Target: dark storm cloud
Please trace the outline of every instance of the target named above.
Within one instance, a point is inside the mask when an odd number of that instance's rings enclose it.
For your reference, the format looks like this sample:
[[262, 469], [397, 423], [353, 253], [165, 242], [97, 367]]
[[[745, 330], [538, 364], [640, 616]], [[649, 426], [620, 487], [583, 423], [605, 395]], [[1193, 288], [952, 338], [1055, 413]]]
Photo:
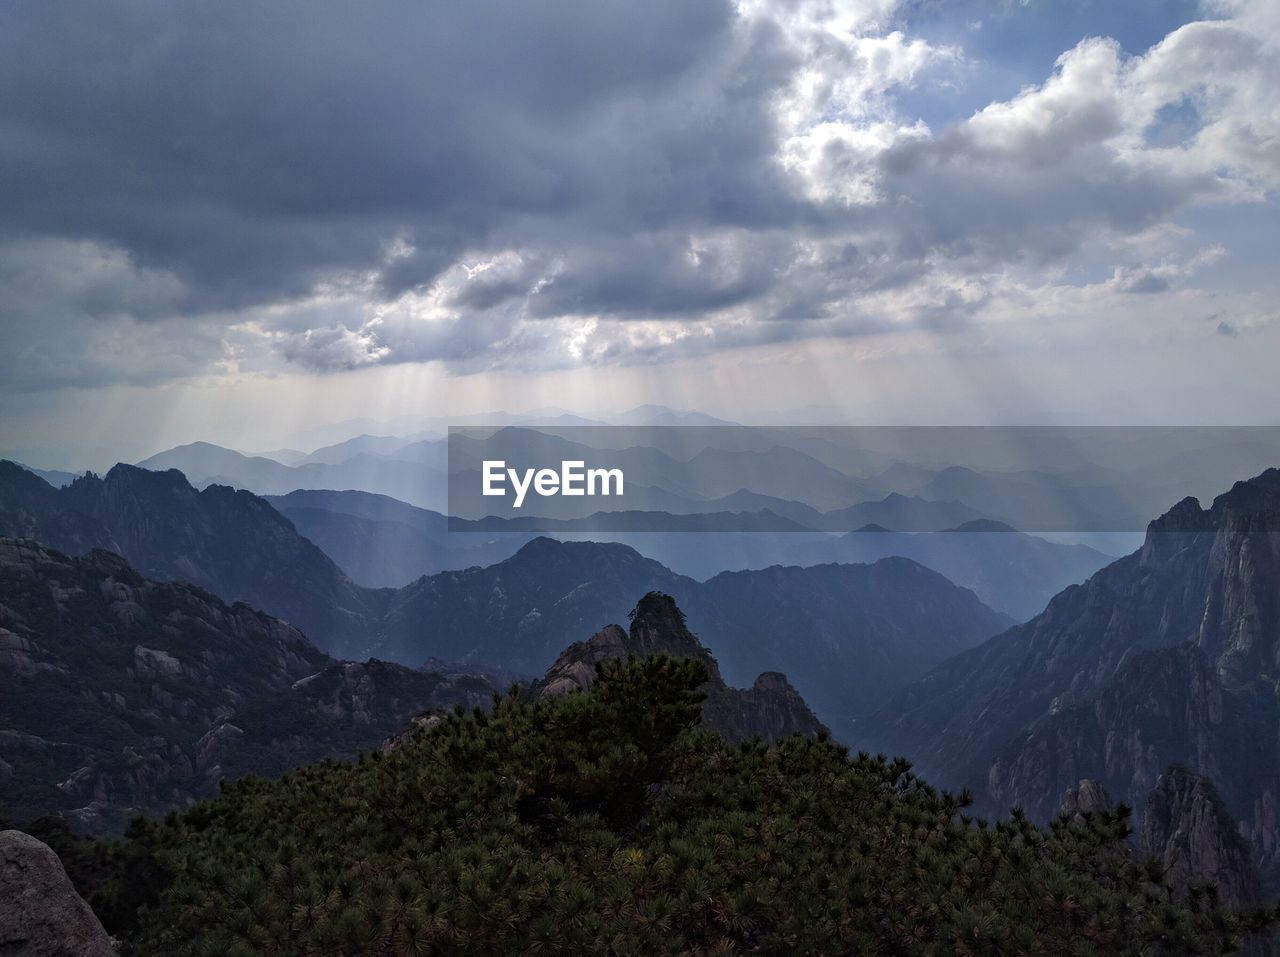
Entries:
[[[757, 37], [762, 69], [735, 90], [711, 89], [701, 102], [681, 101], [674, 92], [738, 42], [732, 10], [723, 0], [648, 0], [626, 4], [572, 0], [554, 4], [128, 3], [14, 4], [0, 17], [0, 201], [4, 234], [93, 238], [128, 250], [139, 264], [170, 269], [189, 286], [191, 310], [242, 306], [305, 293], [326, 276], [375, 270], [389, 293], [427, 283], [463, 250], [501, 233], [529, 231], [538, 217], [583, 219], [583, 229], [625, 233], [645, 221], [661, 225], [698, 218], [756, 220], [780, 213], [768, 160], [771, 136], [758, 85], [768, 84], [769, 38]], [[385, 268], [386, 242], [394, 235], [413, 245], [414, 251]]]

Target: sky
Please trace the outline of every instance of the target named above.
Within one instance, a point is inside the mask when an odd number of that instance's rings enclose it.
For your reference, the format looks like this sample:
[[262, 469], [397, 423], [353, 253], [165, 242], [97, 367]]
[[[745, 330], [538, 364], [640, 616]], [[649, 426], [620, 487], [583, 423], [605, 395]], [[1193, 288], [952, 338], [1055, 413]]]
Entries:
[[202, 438], [245, 450], [274, 448], [323, 423], [561, 406], [591, 416], [655, 401], [746, 422], [1276, 424], [1280, 346], [1280, 105], [1280, 4], [1265, 0], [563, 0], [549, 3], [174, 2], [5, 3], [0, 21], [0, 449], [46, 467], [87, 467]]

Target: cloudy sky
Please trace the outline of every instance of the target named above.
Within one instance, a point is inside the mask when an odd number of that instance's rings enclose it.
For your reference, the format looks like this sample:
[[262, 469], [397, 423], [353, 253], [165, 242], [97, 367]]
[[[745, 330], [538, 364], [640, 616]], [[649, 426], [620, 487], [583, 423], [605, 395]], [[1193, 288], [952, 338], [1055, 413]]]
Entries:
[[1274, 423], [1280, 397], [1280, 269], [1280, 5], [1271, 0], [557, 0], [549, 2], [24, 2], [0, 10], [0, 447], [64, 467], [137, 456], [192, 438], [265, 449], [324, 421], [560, 406], [591, 414], [653, 401], [696, 408], [742, 421]]

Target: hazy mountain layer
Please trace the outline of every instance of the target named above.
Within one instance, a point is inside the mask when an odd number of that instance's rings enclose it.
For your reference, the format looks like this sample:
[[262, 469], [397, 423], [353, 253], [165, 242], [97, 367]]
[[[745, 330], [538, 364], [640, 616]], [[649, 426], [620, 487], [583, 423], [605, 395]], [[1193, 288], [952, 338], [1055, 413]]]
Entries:
[[355, 581], [369, 587], [401, 587], [423, 576], [445, 570], [490, 564], [508, 557], [533, 536], [527, 533], [459, 534], [448, 530], [448, 519], [442, 514], [412, 506], [389, 497], [356, 491], [322, 491], [300, 490], [284, 496], [266, 498], [307, 538], [322, 548]]
[[11, 463], [0, 463], [0, 534], [29, 537], [73, 555], [97, 546], [121, 553], [145, 575], [156, 579], [189, 581], [228, 600], [243, 600], [302, 629], [318, 646], [348, 657], [359, 657], [376, 642], [376, 623], [385, 602], [385, 593], [357, 587], [323, 551], [297, 533], [292, 524], [266, 502], [248, 492], [214, 485], [197, 492], [178, 471], [156, 472], [119, 464], [102, 477], [86, 476], [57, 491]]
[[[973, 591], [990, 607], [1023, 621], [1042, 610], [1050, 598], [1069, 585], [1079, 583], [1113, 559], [1087, 546], [1055, 544], [995, 522], [971, 522], [950, 532], [911, 534], [873, 528], [844, 535], [766, 532], [748, 534], [709, 532], [557, 532], [557, 538], [621, 541], [680, 574], [703, 580], [724, 571], [765, 568], [776, 564], [870, 563], [894, 555], [908, 557]], [[268, 499], [308, 538], [320, 546], [354, 579], [364, 585], [400, 587], [425, 574], [492, 563], [508, 557], [534, 535], [527, 532], [452, 532], [447, 517], [388, 498], [355, 491], [302, 491]]]

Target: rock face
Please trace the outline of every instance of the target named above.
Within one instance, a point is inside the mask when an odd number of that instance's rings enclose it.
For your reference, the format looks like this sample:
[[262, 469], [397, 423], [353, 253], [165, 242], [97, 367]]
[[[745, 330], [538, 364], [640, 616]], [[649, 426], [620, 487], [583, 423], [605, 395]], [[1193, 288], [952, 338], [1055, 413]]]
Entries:
[[118, 829], [129, 814], [162, 812], [215, 792], [219, 781], [249, 772], [275, 776], [299, 764], [369, 750], [420, 710], [488, 700], [493, 688], [480, 677], [425, 673], [387, 662], [337, 663], [313, 647], [297, 629], [241, 604], [230, 606], [193, 585], [148, 581], [119, 556], [99, 550], [73, 559], [31, 542], [0, 539], [0, 816], [25, 821], [47, 813], [61, 813], [80, 830], [99, 833]]
[[1059, 815], [1073, 818], [1087, 814], [1107, 810], [1114, 806], [1105, 788], [1098, 782], [1088, 779], [1082, 779], [1077, 785], [1067, 789], [1063, 796], [1059, 809]]
[[1280, 470], [1271, 470], [1220, 495], [1208, 510], [1188, 498], [1150, 525], [1143, 548], [1055, 597], [1041, 615], [943, 664], [909, 687], [871, 721], [862, 744], [912, 757], [926, 778], [944, 787], [972, 787], [983, 810], [999, 811], [1017, 803], [1038, 821], [1052, 816], [1062, 791], [1084, 777], [1100, 782], [1118, 800], [1134, 806], [1138, 827], [1146, 813], [1146, 797], [1170, 765], [1181, 765], [1214, 782], [1227, 815], [1251, 843], [1268, 889], [1280, 888], [1276, 799], [1280, 791], [1280, 762], [1273, 745], [1280, 728]]
[[0, 833], [0, 953], [14, 957], [112, 957], [114, 951], [106, 933], [89, 907], [77, 894], [55, 853], [39, 840], [19, 831], [7, 830]]
[[1247, 843], [1236, 830], [1236, 825], [1213, 786], [1207, 779], [1183, 768], [1174, 767], [1161, 776], [1146, 801], [1140, 845], [1145, 852], [1161, 860], [1173, 886], [1184, 890], [1191, 882], [1207, 880], [1216, 884], [1224, 902], [1237, 905], [1255, 903], [1260, 899], [1260, 881]]
[[710, 676], [704, 687], [703, 725], [735, 743], [755, 736], [773, 741], [795, 733], [815, 734], [825, 729], [782, 673], [771, 672], [760, 675], [750, 689], [731, 688], [725, 683], [715, 659], [689, 630], [683, 614], [669, 595], [651, 591], [642, 598], [631, 614], [629, 632], [612, 623], [584, 642], [575, 643], [564, 651], [535, 688], [535, 694], [555, 695], [589, 687], [600, 662], [629, 656], [642, 657], [659, 654], [696, 658], [706, 663]]
[[147, 578], [191, 582], [229, 601], [243, 601], [302, 628], [318, 646], [341, 655], [360, 654], [369, 642], [370, 624], [380, 616], [387, 592], [358, 588], [320, 549], [297, 533], [292, 524], [260, 497], [217, 484], [198, 491], [176, 470], [157, 472], [120, 464], [101, 477], [87, 475], [58, 490], [13, 463], [0, 460], [0, 535], [34, 539], [49, 547], [77, 556], [95, 547], [121, 554]]

